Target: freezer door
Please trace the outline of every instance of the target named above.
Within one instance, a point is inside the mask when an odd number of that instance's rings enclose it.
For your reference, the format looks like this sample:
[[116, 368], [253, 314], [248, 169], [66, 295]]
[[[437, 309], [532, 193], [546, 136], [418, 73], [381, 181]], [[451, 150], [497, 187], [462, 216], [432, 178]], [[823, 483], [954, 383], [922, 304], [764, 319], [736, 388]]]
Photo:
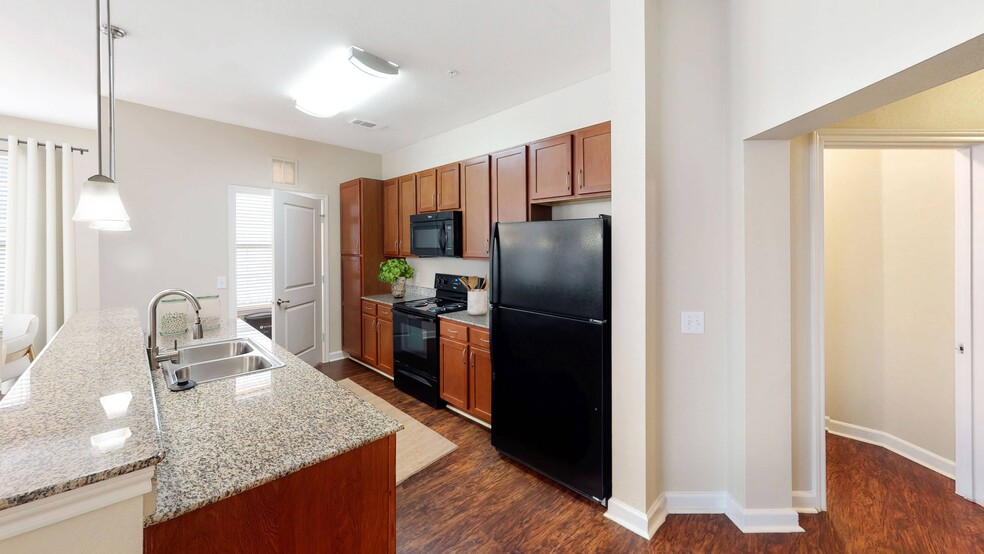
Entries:
[[497, 223], [493, 237], [491, 268], [492, 303], [503, 306], [586, 319], [609, 320], [610, 233], [608, 217], [587, 219], [510, 223]]
[[494, 306], [490, 314], [493, 377], [492, 400], [492, 444], [501, 452], [571, 488], [598, 501], [610, 497], [610, 366], [608, 322], [597, 323]]

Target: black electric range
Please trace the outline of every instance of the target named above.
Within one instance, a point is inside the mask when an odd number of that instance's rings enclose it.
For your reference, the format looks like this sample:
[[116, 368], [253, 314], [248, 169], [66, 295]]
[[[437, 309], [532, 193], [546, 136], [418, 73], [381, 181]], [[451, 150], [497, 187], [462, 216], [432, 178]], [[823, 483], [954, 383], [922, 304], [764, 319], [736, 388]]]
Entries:
[[459, 280], [459, 275], [435, 274], [436, 297], [393, 303], [394, 380], [396, 387], [436, 408], [443, 408], [447, 403], [440, 398], [440, 364], [438, 315], [466, 309], [467, 291]]

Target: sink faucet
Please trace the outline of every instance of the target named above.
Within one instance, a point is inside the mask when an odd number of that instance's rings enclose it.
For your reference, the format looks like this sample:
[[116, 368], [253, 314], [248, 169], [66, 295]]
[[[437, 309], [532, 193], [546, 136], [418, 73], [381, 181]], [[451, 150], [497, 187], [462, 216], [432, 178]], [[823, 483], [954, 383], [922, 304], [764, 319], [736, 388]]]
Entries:
[[157, 311], [160, 301], [167, 296], [176, 295], [184, 297], [192, 304], [195, 312], [195, 320], [192, 327], [194, 339], [201, 339], [203, 335], [203, 329], [200, 317], [201, 304], [196, 297], [184, 289], [168, 289], [160, 292], [153, 297], [148, 306], [148, 325], [147, 352], [148, 359], [151, 369], [159, 368], [161, 362], [172, 358], [176, 353], [162, 355], [157, 344]]

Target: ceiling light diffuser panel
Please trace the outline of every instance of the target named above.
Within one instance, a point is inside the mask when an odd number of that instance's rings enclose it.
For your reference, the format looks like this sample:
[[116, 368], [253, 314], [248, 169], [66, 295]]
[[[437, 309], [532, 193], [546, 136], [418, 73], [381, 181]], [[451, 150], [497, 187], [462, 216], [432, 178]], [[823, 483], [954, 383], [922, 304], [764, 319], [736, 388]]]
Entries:
[[370, 97], [389, 84], [398, 73], [397, 66], [360, 49], [354, 47], [335, 51], [304, 77], [293, 93], [296, 108], [304, 113], [317, 117], [328, 118], [353, 107]]

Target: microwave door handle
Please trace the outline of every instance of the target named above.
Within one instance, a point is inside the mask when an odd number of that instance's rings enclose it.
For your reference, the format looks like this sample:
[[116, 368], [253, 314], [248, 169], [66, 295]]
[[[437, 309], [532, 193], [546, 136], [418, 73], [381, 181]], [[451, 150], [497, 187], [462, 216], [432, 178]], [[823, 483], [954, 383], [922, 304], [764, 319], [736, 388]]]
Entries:
[[440, 234], [440, 249], [442, 254], [446, 253], [447, 237], [447, 230], [445, 225], [441, 224], [440, 229], [441, 229]]

